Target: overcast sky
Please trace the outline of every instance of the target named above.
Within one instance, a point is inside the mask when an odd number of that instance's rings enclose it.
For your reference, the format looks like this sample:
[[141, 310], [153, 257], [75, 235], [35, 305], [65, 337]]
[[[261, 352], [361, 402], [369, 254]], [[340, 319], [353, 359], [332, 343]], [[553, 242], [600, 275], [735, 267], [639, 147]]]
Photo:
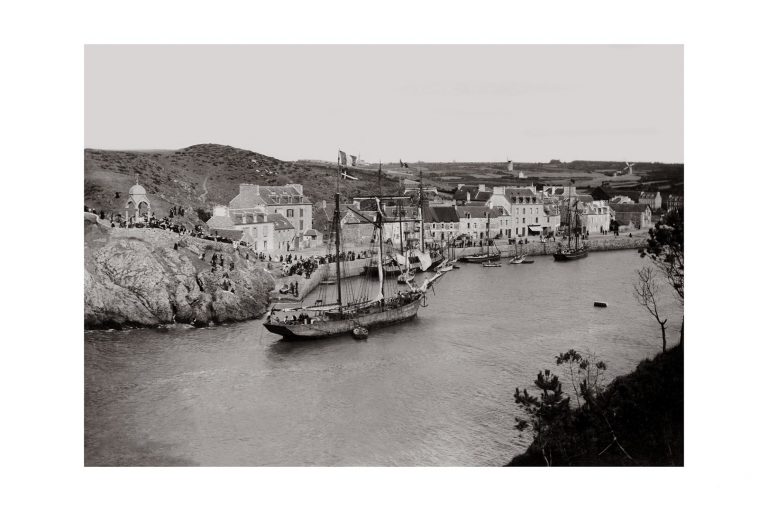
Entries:
[[105, 149], [175, 149], [206, 142], [236, 146], [286, 160], [305, 158], [335, 160], [338, 147], [367, 161], [505, 161], [538, 161], [579, 159], [683, 162], [683, 46], [448, 46], [257, 46], [85, 46], [85, 147]]

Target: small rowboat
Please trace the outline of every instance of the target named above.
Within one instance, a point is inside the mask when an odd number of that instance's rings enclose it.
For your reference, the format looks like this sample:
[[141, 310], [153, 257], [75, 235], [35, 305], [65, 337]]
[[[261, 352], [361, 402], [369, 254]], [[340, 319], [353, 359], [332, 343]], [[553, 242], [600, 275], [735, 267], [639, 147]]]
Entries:
[[500, 263], [488, 262], [484, 262], [483, 264], [482, 262], [482, 267], [486, 268], [495, 267], [501, 267], [501, 265]]
[[607, 303], [599, 301], [595, 301], [594, 303], [594, 307], [606, 308], [607, 307]]
[[369, 332], [365, 327], [360, 326], [353, 328], [352, 334], [353, 338], [358, 340], [367, 339]]

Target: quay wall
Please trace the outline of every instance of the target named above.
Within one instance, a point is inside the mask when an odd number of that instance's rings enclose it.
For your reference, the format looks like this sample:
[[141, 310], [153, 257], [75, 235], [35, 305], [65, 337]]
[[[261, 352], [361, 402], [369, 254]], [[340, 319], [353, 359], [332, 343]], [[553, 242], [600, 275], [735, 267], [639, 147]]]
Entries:
[[[325, 265], [321, 265], [309, 278], [296, 276], [296, 275], [276, 278], [276, 291], [273, 295], [273, 300], [287, 299], [301, 301], [325, 279], [335, 279], [335, 263], [330, 263], [330, 269], [326, 270]], [[354, 277], [362, 274], [368, 259], [358, 259], [353, 261], [348, 261], [344, 264], [343, 277]], [[293, 297], [289, 295], [280, 295], [278, 291], [282, 286], [293, 282], [297, 282], [299, 287], [298, 297]]]
[[[587, 241], [590, 251], [602, 251], [615, 250], [638, 249], [646, 245], [647, 239], [647, 235], [633, 235], [631, 238], [627, 236], [595, 238]], [[532, 255], [530, 256], [552, 254], [556, 252], [559, 244], [565, 244], [560, 240], [555, 241], [542, 242], [538, 241], [525, 244], [495, 244], [496, 248], [500, 251], [503, 257], [509, 257], [519, 254]], [[462, 256], [474, 254], [485, 249], [480, 247], [455, 248], [455, 254], [457, 258]]]

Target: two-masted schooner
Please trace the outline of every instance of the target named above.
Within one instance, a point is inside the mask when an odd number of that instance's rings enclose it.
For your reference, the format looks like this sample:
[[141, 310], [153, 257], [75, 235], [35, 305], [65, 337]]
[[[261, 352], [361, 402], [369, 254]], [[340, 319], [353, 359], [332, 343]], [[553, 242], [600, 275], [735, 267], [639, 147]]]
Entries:
[[342, 268], [344, 264], [341, 248], [342, 238], [341, 234], [340, 193], [335, 193], [335, 207], [332, 230], [334, 237], [335, 254], [329, 259], [335, 263], [335, 283], [336, 295], [334, 303], [327, 303], [321, 298], [314, 305], [272, 309], [264, 325], [266, 329], [289, 340], [320, 338], [399, 323], [413, 319], [417, 314], [419, 307], [426, 304], [426, 293], [444, 273], [440, 272], [426, 279], [418, 286], [407, 280], [404, 288], [389, 280], [390, 287], [386, 286], [384, 233], [383, 228], [386, 223], [398, 221], [385, 219], [382, 200], [398, 200], [406, 198], [391, 196], [372, 196], [357, 199], [373, 199], [376, 205], [376, 218], [370, 219], [353, 208], [348, 209], [374, 226], [374, 240], [378, 245], [377, 255], [371, 250], [372, 257], [377, 261], [378, 286], [374, 297], [368, 297], [369, 289], [365, 287], [357, 292], [349, 286], [345, 295], [342, 290], [342, 279], [346, 274]]
[[[567, 227], [567, 236], [568, 244], [566, 248], [560, 246], [557, 251], [553, 255], [555, 261], [569, 261], [584, 258], [588, 256], [588, 247], [583, 243], [579, 247], [579, 242], [581, 226], [580, 215], [577, 208], [578, 200], [573, 206], [573, 216], [571, 213], [571, 187], [569, 187], [566, 221]], [[577, 229], [574, 231], [571, 224], [576, 224]], [[572, 238], [575, 238], [575, 245], [571, 246]], [[574, 183], [572, 179], [570, 183]]]

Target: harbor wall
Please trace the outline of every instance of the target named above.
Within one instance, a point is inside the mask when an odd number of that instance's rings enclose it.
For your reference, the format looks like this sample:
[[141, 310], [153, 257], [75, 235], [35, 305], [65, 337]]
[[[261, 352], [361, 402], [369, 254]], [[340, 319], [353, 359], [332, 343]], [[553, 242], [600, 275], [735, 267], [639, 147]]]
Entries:
[[[638, 249], [645, 246], [647, 241], [647, 235], [637, 235], [633, 234], [631, 238], [625, 235], [617, 237], [608, 237], [594, 238], [587, 241], [590, 251], [602, 251], [615, 250]], [[565, 241], [560, 240], [544, 242], [538, 241], [525, 244], [495, 244], [496, 248], [500, 251], [503, 257], [509, 257], [519, 254], [532, 255], [530, 256], [552, 254], [556, 252], [559, 244], [565, 245]], [[455, 248], [455, 254], [457, 258], [468, 255], [475, 254], [485, 249], [480, 247], [468, 247], [464, 248]]]
[[[297, 275], [281, 277], [277, 279], [276, 291], [286, 284], [293, 282], [298, 283], [299, 290], [298, 297], [293, 297], [289, 295], [280, 295], [278, 291], [274, 295], [273, 299], [277, 299], [302, 300], [325, 279], [335, 279], [336, 271], [335, 263], [331, 263], [329, 269], [326, 269], [326, 265], [322, 265], [308, 278]], [[344, 268], [342, 272], [344, 277], [354, 277], [362, 274], [368, 259], [358, 259], [343, 263]]]

